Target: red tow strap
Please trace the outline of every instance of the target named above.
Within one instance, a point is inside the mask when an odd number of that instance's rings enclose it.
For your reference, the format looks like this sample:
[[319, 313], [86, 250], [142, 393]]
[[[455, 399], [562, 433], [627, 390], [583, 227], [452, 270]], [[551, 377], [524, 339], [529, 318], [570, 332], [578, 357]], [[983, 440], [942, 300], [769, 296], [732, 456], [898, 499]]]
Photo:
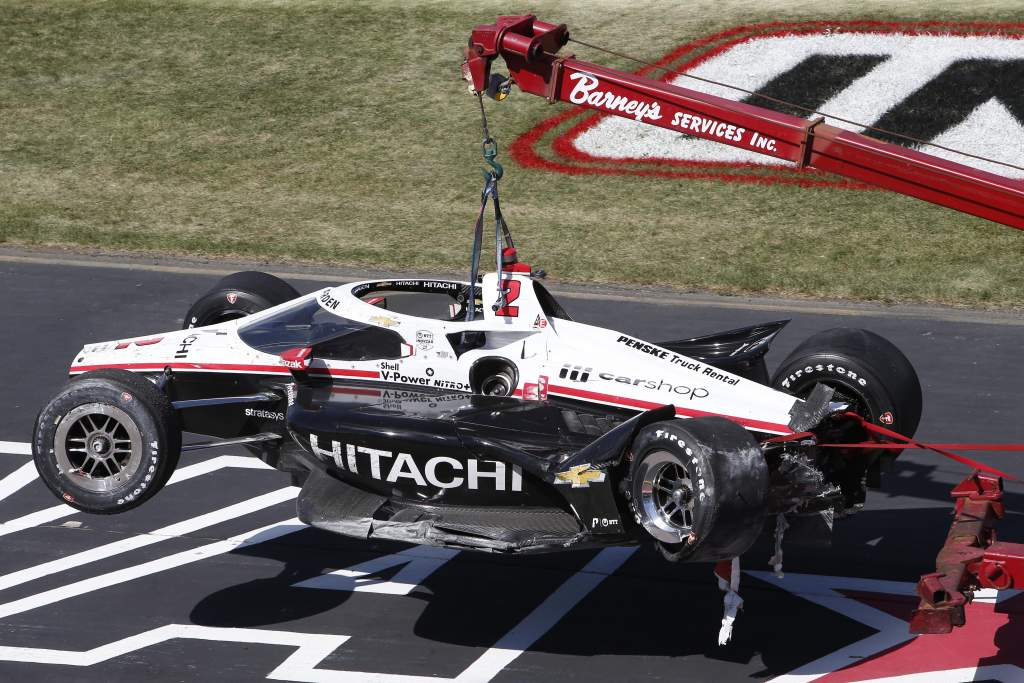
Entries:
[[[929, 448], [956, 450], [1024, 452], [1024, 444], [971, 444], [941, 443], [939, 444], [928, 444]], [[909, 447], [904, 444], [877, 442], [862, 442], [860, 443], [847, 443], [821, 444], [834, 448], [859, 448], [857, 447], [897, 450]]]
[[[972, 450], [1024, 452], [1024, 444], [926, 444], [870, 422], [857, 413], [847, 412], [842, 415], [856, 420], [866, 430], [873, 435], [895, 440], [897, 442], [867, 441], [858, 443], [818, 444], [820, 447], [835, 448], [884, 449], [900, 449], [913, 448], [929, 450], [966, 465], [1011, 480], [1017, 481], [1016, 477], [962, 455], [955, 454], [950, 450]], [[793, 434], [768, 438], [765, 443], [774, 443], [792, 441], [815, 436], [812, 432], [802, 432]]]

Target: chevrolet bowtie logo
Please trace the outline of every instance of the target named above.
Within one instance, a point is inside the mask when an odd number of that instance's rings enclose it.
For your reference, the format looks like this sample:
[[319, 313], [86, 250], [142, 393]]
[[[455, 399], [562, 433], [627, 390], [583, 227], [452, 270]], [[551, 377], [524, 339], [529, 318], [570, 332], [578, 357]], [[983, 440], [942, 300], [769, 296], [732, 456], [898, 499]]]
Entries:
[[399, 321], [389, 317], [381, 316], [374, 316], [368, 319], [371, 324], [374, 324], [388, 328], [398, 325]]
[[566, 483], [571, 484], [573, 488], [580, 488], [589, 487], [590, 482], [603, 482], [606, 476], [605, 472], [592, 468], [591, 464], [587, 463], [572, 467], [568, 470], [561, 472], [555, 474], [556, 484]]

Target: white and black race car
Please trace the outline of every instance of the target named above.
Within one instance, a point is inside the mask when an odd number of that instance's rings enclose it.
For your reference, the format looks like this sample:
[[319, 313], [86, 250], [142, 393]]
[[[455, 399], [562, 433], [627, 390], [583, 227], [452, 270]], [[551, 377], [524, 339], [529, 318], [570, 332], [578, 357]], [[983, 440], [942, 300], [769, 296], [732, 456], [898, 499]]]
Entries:
[[186, 329], [87, 345], [73, 358], [70, 381], [39, 413], [33, 440], [34, 461], [48, 487], [71, 506], [94, 513], [117, 513], [146, 502], [166, 483], [183, 451], [238, 443], [300, 484], [299, 517], [308, 524], [345, 535], [499, 552], [546, 551], [654, 540], [670, 560], [705, 561], [737, 557], [783, 514], [795, 532], [828, 533], [833, 518], [857, 508], [897, 450], [829, 448], [829, 444], [862, 442], [867, 422], [912, 436], [921, 414], [921, 389], [911, 364], [891, 343], [865, 330], [833, 329], [808, 338], [769, 378], [763, 357], [784, 320], [699, 338], [651, 343], [619, 332], [574, 322], [529, 268], [510, 258], [502, 269], [472, 282], [435, 279], [366, 281], [331, 287], [303, 296], [275, 276], [251, 272], [230, 275], [197, 301], [185, 318]]

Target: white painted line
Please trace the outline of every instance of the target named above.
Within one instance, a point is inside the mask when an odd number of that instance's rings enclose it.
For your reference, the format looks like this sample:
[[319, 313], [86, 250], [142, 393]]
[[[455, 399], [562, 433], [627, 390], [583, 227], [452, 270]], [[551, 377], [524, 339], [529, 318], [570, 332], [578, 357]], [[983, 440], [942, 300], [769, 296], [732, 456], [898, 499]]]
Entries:
[[307, 528], [296, 518], [287, 520], [256, 529], [236, 536], [130, 567], [110, 572], [75, 582], [0, 605], [0, 619], [49, 605], [74, 597], [107, 588], [119, 586], [129, 581], [199, 561], [243, 547], [264, 542]]
[[58, 504], [58, 505], [31, 513], [0, 524], [0, 536], [6, 535], [37, 526], [41, 526], [73, 514], [84, 514], [78, 510], [66, 504]]
[[917, 585], [912, 583], [881, 580], [788, 573], [780, 580], [772, 572], [750, 571], [750, 575], [809, 601], [820, 605], [875, 629], [876, 633], [775, 678], [768, 683], [807, 683], [865, 658], [870, 657], [914, 638], [909, 632], [907, 622], [862, 602], [846, 596], [839, 590], [851, 590], [913, 596]]
[[89, 667], [175, 639], [189, 639], [284, 646], [295, 647], [295, 651], [267, 675], [267, 679], [319, 683], [441, 683], [454, 680], [434, 677], [386, 674], [374, 674], [315, 668], [318, 664], [349, 640], [351, 636], [316, 633], [304, 633], [263, 629], [197, 626], [199, 625], [168, 624], [164, 626], [84, 651], [7, 646], [0, 647], [0, 660], [44, 664]]
[[[454, 679], [394, 674], [317, 669], [319, 663], [348, 640], [350, 636], [249, 629], [233, 629], [178, 625], [169, 625], [82, 652], [18, 647], [0, 647], [0, 660], [90, 666], [175, 638], [195, 638], [219, 641], [289, 645], [299, 648], [266, 677], [273, 680], [349, 683], [372, 681], [379, 683], [483, 683], [492, 679], [548, 631], [608, 576], [615, 571], [635, 552], [637, 548], [608, 548], [599, 553], [584, 567], [568, 579], [493, 647], [489, 649]], [[239, 543], [224, 547], [232, 541], [243, 538], [242, 544], [268, 540], [270, 533], [279, 536], [294, 530], [285, 526], [298, 521], [291, 520], [238, 537], [76, 583], [0, 606], [0, 618], [44, 606], [74, 596], [175, 567], [238, 547]]]
[[[10, 646], [0, 646], [0, 661], [8, 661], [69, 666], [91, 667], [175, 639], [187, 639], [294, 647], [295, 651], [267, 675], [267, 679], [321, 683], [453, 683], [457, 681], [490, 681], [495, 672], [491, 666], [472, 673], [469, 668], [456, 679], [425, 676], [348, 671], [316, 668], [331, 654], [350, 641], [351, 636], [338, 634], [310, 633], [249, 628], [211, 627], [186, 624], [170, 624], [83, 651]], [[908, 674], [872, 680], [875, 683], [956, 683], [967, 680], [986, 679], [1012, 681], [1020, 680], [1021, 668], [1010, 664]], [[532, 614], [506, 637], [510, 636], [532, 618]], [[488, 651], [477, 662], [488, 656]]]
[[32, 455], [31, 444], [26, 442], [22, 442], [0, 441], [0, 454], [28, 455]]
[[458, 676], [455, 680], [459, 682], [473, 682], [490, 681], [549, 630], [608, 576], [616, 571], [638, 548], [614, 548], [603, 549], [588, 564], [567, 580], [496, 644], [490, 648]]
[[[382, 556], [347, 568], [341, 569], [293, 584], [296, 587], [343, 591], [362, 592], [396, 595], [407, 595], [416, 588], [432, 574], [460, 552], [454, 549], [428, 546], [415, 546], [400, 552]], [[378, 578], [373, 575], [397, 566], [403, 567], [390, 581]]]
[[[349, 640], [351, 636], [316, 633], [302, 633], [261, 629], [224, 628], [171, 624], [83, 651], [7, 646], [0, 646], [0, 660], [90, 667], [176, 638], [291, 646], [297, 649], [266, 677], [273, 680], [337, 683], [458, 683], [490, 681], [550, 629], [609, 575], [615, 571], [635, 552], [636, 548], [610, 548], [601, 551], [550, 595], [521, 622], [454, 679], [425, 676], [320, 669], [316, 666]], [[305, 528], [295, 518], [202, 547], [67, 585], [0, 606], [0, 619], [6, 617], [197, 561], [247, 545], [263, 542]]]
[[[292, 645], [299, 648], [267, 677], [279, 680], [355, 682], [372, 680], [397, 683], [442, 680], [431, 677], [315, 669], [316, 665], [350, 637], [249, 629], [225, 629], [179, 625], [170, 625], [83, 652], [0, 646], [0, 660], [29, 662], [91, 665], [174, 638], [191, 638], [224, 641]], [[552, 627], [635, 552], [636, 548], [610, 548], [603, 550], [548, 597], [519, 624], [452, 681], [490, 681]], [[207, 545], [65, 585], [0, 605], [0, 619], [222, 554], [244, 546], [260, 543], [306, 528], [294, 518]], [[299, 489], [288, 487], [135, 537], [125, 539], [64, 558], [0, 576], [0, 590], [198, 530], [295, 497]], [[177, 483], [227, 467], [268, 468], [258, 459], [239, 456], [221, 456], [177, 470], [168, 483]], [[24, 516], [0, 525], [0, 536], [56, 520], [80, 512], [63, 504]], [[0, 501], [36, 478], [34, 466], [30, 461], [0, 482]], [[378, 592], [408, 593], [393, 588], [418, 585], [418, 581], [399, 581], [386, 592], [367, 585], [356, 588]], [[437, 568], [451, 557], [430, 557]], [[377, 568], [360, 566], [362, 576]], [[346, 577], [355, 584], [359, 577]]]
[[38, 474], [33, 461], [29, 461], [21, 466], [16, 470], [0, 480], [0, 501], [4, 500], [37, 478]]
[[[224, 468], [273, 469], [255, 457], [237, 456], [219, 456], [214, 458], [178, 469], [170, 478], [167, 485], [174, 484]], [[43, 509], [0, 524], [0, 536], [2, 536], [49, 523], [74, 514], [83, 514], [82, 512], [66, 504], [61, 503], [52, 507]]]
[[233, 505], [166, 526], [148, 533], [127, 538], [0, 576], [0, 591], [5, 589], [76, 567], [81, 566], [173, 538], [182, 536], [295, 498], [300, 490], [296, 487], [287, 487], [258, 496]]
[[294, 681], [317, 681], [311, 668], [347, 641], [350, 636], [292, 632], [262, 629], [211, 627], [193, 625], [171, 624], [84, 651], [63, 650], [5, 646], [0, 648], [0, 660], [88, 667], [174, 639], [190, 639], [288, 646], [298, 649], [269, 675], [270, 679]]
[[213, 458], [181, 468], [175, 471], [168, 481], [168, 485], [178, 483], [195, 477], [204, 475], [225, 468], [260, 469], [274, 469], [254, 456], [231, 456], [225, 455]]

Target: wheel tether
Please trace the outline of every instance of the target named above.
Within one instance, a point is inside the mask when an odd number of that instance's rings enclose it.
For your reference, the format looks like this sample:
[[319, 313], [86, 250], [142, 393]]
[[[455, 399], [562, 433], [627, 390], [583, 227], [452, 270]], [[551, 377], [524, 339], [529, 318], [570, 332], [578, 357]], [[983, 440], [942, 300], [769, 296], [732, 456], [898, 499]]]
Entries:
[[730, 560], [723, 560], [716, 563], [714, 571], [720, 589], [725, 592], [723, 600], [724, 606], [723, 616], [718, 637], [718, 645], [725, 645], [731, 640], [733, 627], [738, 611], [744, 603], [738, 592], [740, 579], [740, 564], [739, 557], [734, 557]]

